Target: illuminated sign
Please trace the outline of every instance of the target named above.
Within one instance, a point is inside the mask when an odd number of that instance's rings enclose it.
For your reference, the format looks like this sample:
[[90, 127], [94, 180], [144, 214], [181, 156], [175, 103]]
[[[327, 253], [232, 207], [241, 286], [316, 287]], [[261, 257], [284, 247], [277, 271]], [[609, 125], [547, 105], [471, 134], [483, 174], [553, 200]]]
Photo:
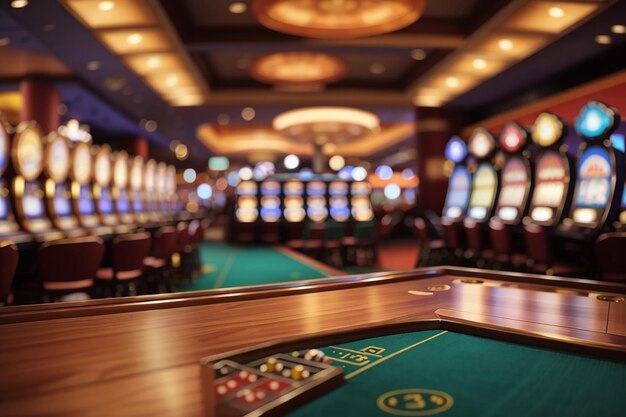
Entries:
[[608, 136], [611, 132], [616, 127], [618, 118], [615, 111], [601, 102], [591, 101], [582, 108], [575, 122], [576, 130], [581, 136], [589, 140], [598, 139], [603, 139]]
[[446, 147], [445, 152], [445, 157], [456, 164], [464, 160], [468, 152], [467, 147], [463, 140], [456, 136], [453, 136], [449, 141]]
[[559, 117], [551, 113], [547, 113], [543, 112], [538, 116], [532, 128], [531, 135], [533, 141], [537, 144], [543, 147], [548, 147], [558, 142], [566, 133], [565, 126]]

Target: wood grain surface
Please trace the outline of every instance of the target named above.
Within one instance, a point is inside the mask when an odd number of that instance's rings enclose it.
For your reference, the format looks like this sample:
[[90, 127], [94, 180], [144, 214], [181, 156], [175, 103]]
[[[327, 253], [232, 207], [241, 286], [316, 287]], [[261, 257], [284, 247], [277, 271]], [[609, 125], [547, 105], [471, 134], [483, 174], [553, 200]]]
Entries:
[[[90, 303], [1, 314], [12, 318], [0, 326], [0, 405], [3, 416], [99, 416], [193, 416], [202, 414], [199, 361], [203, 357], [254, 345], [292, 341], [305, 337], [327, 341], [332, 334], [385, 325], [441, 320], [438, 309], [457, 321], [463, 318], [477, 327], [498, 325], [499, 329], [508, 329], [580, 345], [605, 346], [626, 351], [626, 338], [623, 332], [626, 320], [622, 303], [609, 303], [596, 298], [601, 291], [626, 295], [626, 286], [577, 280], [566, 280], [519, 274], [502, 274], [450, 268], [416, 270], [412, 273], [310, 281], [295, 285], [201, 292], [195, 296], [180, 297], [174, 295], [143, 300], [140, 296], [132, 302], [105, 303], [105, 310], [89, 309]], [[464, 283], [467, 277], [481, 277], [483, 283]], [[451, 289], [442, 291], [432, 290], [434, 286], [448, 285]]]

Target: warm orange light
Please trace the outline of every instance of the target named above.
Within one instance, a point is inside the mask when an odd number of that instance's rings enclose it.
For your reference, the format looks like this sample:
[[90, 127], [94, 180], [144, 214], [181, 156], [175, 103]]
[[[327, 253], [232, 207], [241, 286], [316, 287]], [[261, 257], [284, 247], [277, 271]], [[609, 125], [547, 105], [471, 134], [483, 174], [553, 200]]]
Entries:
[[487, 62], [483, 59], [477, 58], [473, 60], [472, 64], [474, 68], [478, 70], [482, 70], [487, 68]]
[[253, 0], [253, 9], [259, 22], [270, 29], [300, 36], [320, 38], [351, 38], [367, 36], [395, 31], [416, 21], [423, 13], [425, 6], [425, 0], [317, 0], [313, 2], [296, 0]]
[[507, 39], [500, 39], [498, 43], [499, 48], [504, 51], [509, 51], [513, 49], [513, 43], [511, 40]]
[[115, 7], [115, 3], [112, 1], [103, 1], [98, 4], [98, 6], [99, 10], [104, 11], [111, 11]]
[[551, 7], [548, 11], [549, 16], [555, 18], [562, 18], [565, 14], [562, 8], [558, 7]]
[[15, 0], [11, 1], [11, 7], [17, 9], [26, 7], [28, 4], [29, 3], [28, 0]]
[[249, 72], [252, 77], [260, 81], [272, 84], [283, 85], [294, 85], [327, 84], [338, 80], [344, 77], [347, 71], [347, 67], [343, 60], [328, 54], [313, 52], [281, 52], [264, 56], [253, 62], [249, 67]]
[[131, 45], [135, 45], [139, 44], [143, 40], [143, 36], [141, 34], [135, 33], [130, 35], [129, 35], [126, 40], [127, 40], [127, 43]]

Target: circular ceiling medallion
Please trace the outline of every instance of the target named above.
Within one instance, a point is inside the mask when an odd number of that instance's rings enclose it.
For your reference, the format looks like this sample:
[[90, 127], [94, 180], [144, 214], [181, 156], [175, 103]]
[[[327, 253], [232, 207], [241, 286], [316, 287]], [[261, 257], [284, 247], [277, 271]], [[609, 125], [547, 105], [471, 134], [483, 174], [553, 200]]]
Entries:
[[253, 62], [249, 67], [250, 76], [261, 82], [278, 85], [324, 85], [344, 78], [347, 72], [347, 67], [343, 60], [328, 54], [315, 52], [280, 52], [263, 56]]
[[292, 140], [305, 143], [314, 143], [320, 146], [329, 141], [337, 144], [348, 143], [376, 131], [380, 128], [379, 118], [375, 114], [358, 109], [346, 107], [308, 107], [284, 112], [273, 119], [273, 128]]
[[307, 0], [253, 0], [253, 10], [259, 22], [270, 29], [294, 35], [317, 38], [351, 38], [362, 37], [391, 32], [412, 24], [422, 15], [425, 7], [425, 0], [319, 0], [315, 1]]

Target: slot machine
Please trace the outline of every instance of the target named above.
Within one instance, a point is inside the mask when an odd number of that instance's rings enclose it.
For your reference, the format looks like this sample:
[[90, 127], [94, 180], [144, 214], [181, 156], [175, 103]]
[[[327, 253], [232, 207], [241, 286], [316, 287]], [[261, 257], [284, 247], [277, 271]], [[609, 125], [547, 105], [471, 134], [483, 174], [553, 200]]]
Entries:
[[157, 165], [155, 179], [155, 185], [157, 193], [157, 204], [159, 212], [163, 218], [168, 219], [170, 218], [169, 213], [168, 203], [168, 199], [166, 193], [166, 187], [167, 165], [163, 162], [159, 162]]
[[178, 206], [179, 203], [177, 191], [177, 175], [175, 166], [169, 165], [166, 171], [166, 182], [165, 186], [168, 199], [168, 209], [171, 216], [175, 218], [179, 211]]
[[257, 219], [259, 214], [258, 211], [258, 197], [257, 199], [258, 186], [256, 182], [248, 180], [249, 181], [241, 181], [237, 187], [236, 213], [236, 220], [241, 223], [254, 223]]
[[261, 183], [260, 188], [261, 197], [260, 202], [260, 211], [261, 219], [265, 222], [274, 223], [280, 220], [281, 216], [281, 206], [280, 202], [281, 186], [279, 182], [275, 180], [266, 180]]
[[471, 188], [471, 175], [465, 163], [465, 160], [468, 154], [467, 146], [461, 138], [454, 136], [448, 142], [445, 149], [445, 155], [447, 160], [454, 166], [450, 175], [448, 185], [448, 189], [443, 210], [443, 217], [452, 221], [461, 220], [466, 213], [470, 198]]
[[150, 222], [155, 223], [159, 222], [161, 219], [156, 198], [156, 172], [157, 164], [154, 159], [149, 159], [146, 163], [144, 173], [143, 187], [145, 194], [145, 202], [147, 215]]
[[350, 207], [348, 198], [349, 190], [349, 186], [347, 182], [343, 181], [332, 181], [329, 185], [329, 197], [330, 215], [333, 220], [340, 222], [346, 222], [350, 217]]
[[287, 222], [294, 223], [302, 222], [306, 215], [304, 207], [304, 201], [303, 197], [304, 193], [304, 185], [300, 180], [292, 179], [285, 182], [284, 187], [284, 208], [283, 215]]
[[374, 218], [374, 214], [370, 197], [372, 191], [371, 186], [368, 182], [359, 181], [357, 182], [353, 182], [350, 187], [351, 196], [350, 200], [352, 217], [358, 222], [364, 222], [372, 220]]
[[309, 219], [314, 222], [317, 223], [325, 221], [328, 216], [327, 202], [326, 197], [326, 182], [314, 180], [307, 183], [306, 189], [307, 197], [307, 214]]
[[37, 241], [60, 239], [64, 234], [53, 228], [53, 224], [46, 214], [45, 202], [45, 194], [40, 176], [43, 170], [44, 158], [44, 147], [42, 135], [39, 128], [35, 122], [22, 122], [17, 128], [12, 144], [12, 162], [15, 173], [12, 183], [12, 193], [14, 197], [15, 213], [23, 229], [35, 235]]
[[112, 178], [112, 159], [111, 150], [108, 145], [104, 145], [96, 150], [93, 162], [93, 175], [94, 179], [93, 188], [93, 193], [96, 212], [99, 218], [99, 222], [103, 225], [111, 227], [118, 225], [118, 219], [115, 210], [111, 184]]
[[591, 101], [582, 108], [575, 122], [575, 127], [579, 136], [585, 140], [580, 149], [576, 168], [577, 178], [569, 218], [564, 220], [562, 225], [564, 230], [571, 230], [587, 236], [594, 236], [602, 230], [606, 224], [616, 220], [622, 195], [624, 179], [624, 154], [613, 147], [610, 140], [610, 135], [618, 126], [620, 122], [620, 117], [617, 110], [601, 102]]
[[506, 161], [502, 169], [501, 176], [501, 184], [500, 191], [496, 205], [495, 214], [504, 224], [514, 225], [518, 225], [521, 221], [525, 213], [531, 188], [531, 168], [529, 160], [529, 153], [524, 151], [528, 137], [528, 132], [522, 127], [516, 123], [510, 122], [504, 126], [499, 138], [499, 143], [502, 150], [507, 154]]
[[92, 177], [94, 173], [93, 162], [93, 156], [91, 147], [88, 143], [80, 142], [75, 145], [71, 152], [71, 167], [70, 171], [72, 203], [79, 222], [80, 226], [90, 229], [98, 234], [105, 234], [109, 230], [100, 226], [100, 220], [96, 210], [96, 205], [93, 192]]
[[124, 150], [113, 154], [113, 188], [112, 193], [115, 211], [120, 223], [127, 225], [133, 224], [134, 220], [128, 188], [129, 176], [129, 168], [128, 155]]
[[560, 223], [562, 217], [567, 211], [570, 203], [574, 181], [572, 181], [572, 162], [567, 153], [567, 146], [561, 143], [567, 134], [567, 126], [559, 117], [551, 113], [543, 112], [536, 118], [531, 130], [531, 139], [541, 149], [534, 159], [535, 163], [533, 179], [534, 184], [528, 212], [528, 217], [525, 221], [543, 226], [552, 227]]
[[71, 190], [68, 178], [71, 165], [70, 156], [70, 144], [68, 139], [55, 133], [51, 133], [45, 146], [44, 151], [44, 172], [46, 177], [44, 186], [47, 208], [54, 226], [60, 230], [71, 236], [76, 236], [84, 234], [84, 230], [78, 229], [79, 224], [72, 205]]
[[495, 150], [495, 140], [492, 134], [482, 128], [478, 128], [473, 133], [468, 142], [468, 150], [470, 155], [475, 158], [477, 162], [477, 166], [472, 179], [471, 194], [468, 206], [467, 216], [478, 223], [484, 223], [491, 217], [498, 192], [498, 172], [492, 163], [489, 159]]
[[1, 115], [0, 116], [0, 240], [9, 239], [17, 243], [28, 239], [26, 234], [20, 233], [19, 226], [13, 214], [11, 206], [9, 185], [4, 176], [7, 170], [9, 163], [10, 136], [7, 130], [7, 127]]
[[145, 212], [144, 201], [142, 189], [143, 189], [144, 173], [144, 162], [142, 156], [135, 156], [130, 163], [129, 174], [130, 195], [130, 199], [135, 219], [135, 223], [142, 224], [146, 223], [148, 218], [147, 214]]

